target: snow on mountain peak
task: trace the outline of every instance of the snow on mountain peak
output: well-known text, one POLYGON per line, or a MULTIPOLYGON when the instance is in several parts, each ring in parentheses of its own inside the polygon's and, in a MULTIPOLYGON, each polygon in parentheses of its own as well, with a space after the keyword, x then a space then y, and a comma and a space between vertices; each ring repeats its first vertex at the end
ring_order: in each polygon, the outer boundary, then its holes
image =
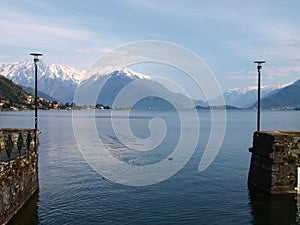
POLYGON ((135 72, 126 67, 117 67, 109 66, 105 67, 90 67, 86 74, 86 81, 89 80, 94 80, 100 79, 105 77, 114 76, 123 76, 132 79, 141 79, 152 80, 151 77, 140 73, 135 72))
MULTIPOLYGON (((249 86, 251 87, 243 88, 233 88, 226 91, 223 94, 226 104, 231 105, 238 107, 248 107, 252 104, 254 104, 257 99, 257 91, 258 87, 256 86, 249 86)), ((266 85, 261 87, 261 97, 263 98, 267 96, 275 91, 291 84, 285 84, 283 85, 266 85)))
POLYGON ((130 78, 135 79, 142 79, 151 80, 151 78, 149 76, 139 73, 133 71, 126 67, 122 67, 122 68, 116 71, 120 74, 121 74, 125 75, 130 78))
MULTIPOLYGON (((46 77, 52 79, 58 79, 64 81, 71 81, 75 83, 79 83, 79 80, 83 77, 84 71, 75 69, 74 67, 63 65, 47 64, 42 61, 44 60, 39 60, 38 67, 38 78, 40 79, 46 77)), ((12 80, 17 84, 26 85, 26 82, 22 84, 21 80, 26 81, 24 80, 29 80, 29 81, 33 80, 34 66, 33 61, 19 61, 21 62, 9 63, 0 63, 0 73, 6 77, 12 80)))
POLYGON ((81 70, 78 70, 73 67, 65 65, 61 65, 51 64, 48 67, 48 73, 47 75, 51 78, 55 79, 56 78, 64 80, 71 80, 76 82, 74 83, 79 83, 79 82, 84 76, 85 75, 85 71, 81 70))
MULTIPOLYGON (((74 90, 79 82, 85 75, 85 71, 81 70, 78 70, 73 67, 65 65, 45 64, 43 60, 39 60, 38 65, 38 82, 39 90, 47 94, 52 97, 65 102, 69 102, 73 100, 74 90)), ((34 62, 27 60, 29 61, 23 61, 12 63, 0 63, 0 74, 1 74, 11 80, 15 83, 22 86, 29 87, 34 87, 34 62)))
MULTIPOLYGON (((251 87, 241 88, 235 88, 229 89, 224 93, 233 94, 233 93, 240 94, 245 94, 249 92, 256 91, 257 91, 258 87, 256 86, 249 86, 251 87)), ((264 91, 270 92, 277 89, 282 88, 286 86, 290 85, 290 82, 289 84, 279 85, 269 85, 261 86, 261 90, 264 91)))

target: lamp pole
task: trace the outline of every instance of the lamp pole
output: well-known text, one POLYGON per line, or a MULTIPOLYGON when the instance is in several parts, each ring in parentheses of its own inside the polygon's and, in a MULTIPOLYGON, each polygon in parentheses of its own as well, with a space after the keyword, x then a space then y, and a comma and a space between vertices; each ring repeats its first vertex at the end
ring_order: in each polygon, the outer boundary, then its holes
POLYGON ((258 92, 257 109, 257 131, 260 131, 260 96, 261 82, 260 84, 261 76, 261 71, 260 73, 262 66, 262 64, 266 62, 264 61, 255 61, 253 62, 257 64, 258 76, 258 92))
POLYGON ((38 120, 38 95, 37 78, 37 63, 39 62, 39 58, 38 57, 43 55, 39 53, 30 53, 30 55, 34 57, 35 74, 35 134, 34 138, 35 148, 35 152, 37 149, 36 150, 37 146, 37 136, 38 120))

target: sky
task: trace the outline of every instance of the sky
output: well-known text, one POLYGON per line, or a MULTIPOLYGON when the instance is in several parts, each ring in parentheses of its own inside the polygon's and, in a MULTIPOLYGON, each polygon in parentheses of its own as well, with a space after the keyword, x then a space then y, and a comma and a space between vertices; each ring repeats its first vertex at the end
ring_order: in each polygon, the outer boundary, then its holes
MULTIPOLYGON (((266 60, 262 70, 262 85, 284 84, 300 79, 300 4, 298 0, 229 0, 225 1, 221 0, 200 1, 192 0, 118 0, 103 1, 99 0, 52 0, 46 1, 20 0, 10 1, 0 0, 0 61, 9 63, 24 60, 31 60, 29 52, 38 52, 43 53, 43 59, 45 63, 65 64, 81 69, 86 69, 106 53, 120 46, 139 41, 150 40, 163 41, 173 43, 188 49, 201 58, 215 75, 222 89, 226 90, 230 88, 254 86, 257 84, 257 72, 254 60, 266 60)), ((155 69, 137 72, 155 73, 155 69)))

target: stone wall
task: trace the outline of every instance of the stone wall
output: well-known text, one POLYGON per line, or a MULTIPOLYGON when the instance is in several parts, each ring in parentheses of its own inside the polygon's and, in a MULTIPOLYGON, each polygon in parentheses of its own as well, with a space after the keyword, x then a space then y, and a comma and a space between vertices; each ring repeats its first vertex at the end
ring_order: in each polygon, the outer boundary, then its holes
POLYGON ((34 138, 35 133, 34 129, 0 129, 0 224, 5 224, 14 216, 23 205, 39 188, 38 177, 38 155, 37 146, 35 145, 34 138))
POLYGON ((295 187, 297 186, 297 167, 300 167, 300 131, 262 131, 258 132, 255 132, 253 138, 253 147, 248 150, 252 153, 248 181, 249 190, 258 190, 272 194, 283 194, 296 193, 295 187))

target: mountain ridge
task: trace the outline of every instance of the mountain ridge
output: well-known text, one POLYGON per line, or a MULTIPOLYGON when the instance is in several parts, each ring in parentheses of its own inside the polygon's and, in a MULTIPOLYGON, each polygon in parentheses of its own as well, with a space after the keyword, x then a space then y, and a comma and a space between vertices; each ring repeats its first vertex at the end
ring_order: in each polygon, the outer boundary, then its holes
MULTIPOLYGON (((75 69, 74 67, 63 65, 47 64, 40 60, 38 66, 38 89, 48 95, 63 102, 71 102, 74 95, 74 91, 80 80, 84 77, 85 73, 84 71, 75 69)), ((19 85, 34 88, 34 64, 30 61, 19 61, 21 62, 9 63, 0 63, 0 73, 11 80, 15 83, 19 85)))
MULTIPOLYGON (((257 90, 258 88, 254 86, 249 86, 251 87, 243 88, 233 88, 226 90, 228 91, 223 92, 223 95, 226 105, 229 105, 240 108, 248 108, 252 106, 257 100, 257 90)), ((270 85, 262 86, 261 89, 261 96, 262 98, 267 96, 271 94, 275 91, 288 85, 289 84, 285 84, 283 85, 270 85)), ((221 97, 216 97, 219 98, 221 97)))
POLYGON ((20 104, 24 102, 29 94, 19 86, 15 84, 9 79, 0 74, 0 99, 2 103, 9 102, 14 102, 18 104, 20 104))
MULTIPOLYGON (((271 109, 295 109, 300 107, 300 79, 293 83, 280 89, 265 97, 261 99, 261 106, 262 108, 271 109)), ((257 106, 257 102, 255 102, 252 107, 254 108, 257 106)))
MULTIPOLYGON (((99 68, 95 67, 90 68, 87 70, 78 70, 72 66, 63 65, 47 64, 40 60, 38 67, 39 71, 38 76, 38 89, 51 97, 65 103, 69 103, 73 102, 74 95, 77 87, 87 82, 93 83, 100 79, 107 80, 115 73, 116 75, 122 73, 126 74, 126 78, 120 79, 115 78, 115 82, 119 82, 123 83, 123 87, 129 83, 129 80, 136 79, 144 80, 150 83, 154 82, 150 76, 135 72, 125 67, 120 68, 112 67, 99 68), (83 78, 88 77, 87 80, 83 78)), ((13 81, 17 84, 34 88, 34 64, 30 61, 21 61, 14 63, 0 63, 0 73, 13 81)), ((229 89, 222 94, 224 95, 217 98, 224 97, 226 106, 228 105, 240 108, 255 108, 255 103, 257 100, 257 87, 250 87, 246 88, 235 88, 229 89)), ((275 99, 269 98, 271 96, 279 92, 283 95, 281 90, 289 90, 287 89, 282 89, 292 84, 287 84, 283 85, 263 86, 261 89, 261 98, 269 100, 262 100, 262 103, 267 107, 272 107, 263 102, 270 101, 275 102, 275 99)), ((115 94, 111 95, 116 97, 116 90, 121 90, 122 85, 110 81, 110 89, 106 86, 103 91, 107 92, 111 91, 115 94)), ((206 107, 208 104, 208 100, 207 102, 200 100, 192 100, 197 105, 206 107)), ((110 97, 110 100, 106 102, 99 102, 100 104, 109 105, 112 103, 114 97, 110 97)), ((276 103, 278 108, 283 104, 276 103)), ((142 88, 140 91, 143 92, 142 88)))
POLYGON ((122 68, 117 70, 116 70, 109 74, 96 74, 81 82, 78 87, 76 93, 77 94, 75 103, 78 105, 85 105, 102 104, 118 108, 130 108, 134 107, 136 109, 170 109, 175 107, 163 99, 167 99, 171 102, 182 108, 187 108, 188 104, 192 102, 192 100, 181 94, 172 92, 169 90, 156 80, 151 78, 152 77, 143 74, 137 73, 127 68, 122 68), (90 99, 93 95, 98 95, 97 99, 90 99), (129 104, 133 100, 134 105, 129 104))
MULTIPOLYGON (((35 108, 34 103, 34 94, 31 92, 26 90, 22 87, 16 84, 11 80, 1 75, 0 76, 0 110, 31 110, 35 108)), ((40 109, 52 109, 56 107, 57 108, 65 106, 54 101, 48 100, 39 96, 38 97, 38 104, 40 109)))

